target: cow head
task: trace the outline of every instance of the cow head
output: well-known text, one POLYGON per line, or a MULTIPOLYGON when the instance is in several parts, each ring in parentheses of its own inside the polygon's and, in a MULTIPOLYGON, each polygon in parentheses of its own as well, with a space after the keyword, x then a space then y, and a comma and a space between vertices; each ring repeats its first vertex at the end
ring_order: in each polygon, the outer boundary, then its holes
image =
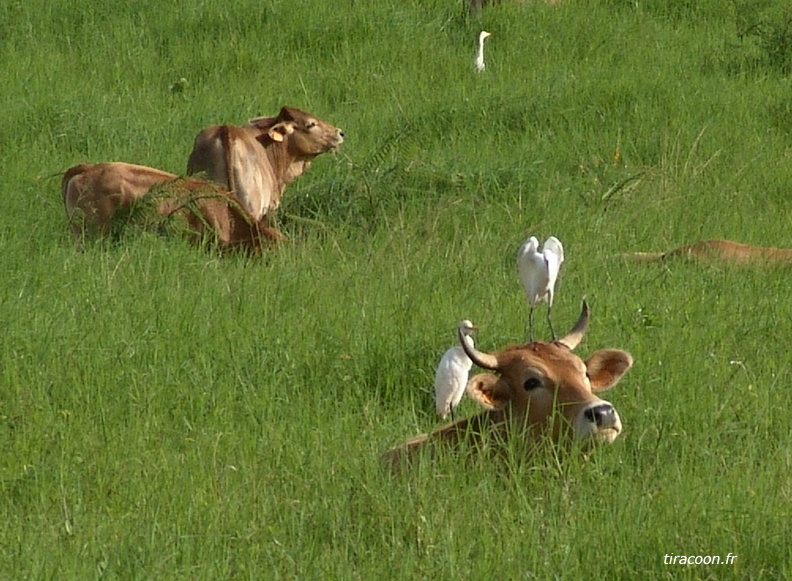
POLYGON ((262 130, 272 142, 285 144, 290 155, 300 158, 312 158, 323 153, 334 150, 344 142, 344 134, 342 130, 327 123, 302 110, 290 107, 283 107, 277 117, 273 118, 269 117, 256 118, 249 121, 250 125, 262 130))
POLYGON ((589 309, 584 301, 580 318, 571 331, 556 343, 534 342, 492 353, 478 351, 468 337, 460 334, 460 341, 467 354, 476 365, 496 372, 476 375, 470 379, 467 388, 468 394, 486 408, 503 414, 504 421, 526 429, 530 439, 546 436, 557 442, 569 434, 586 445, 596 443, 611 443, 621 432, 622 427, 619 415, 611 404, 599 398, 596 394, 615 385, 632 365, 632 357, 622 350, 608 349, 596 351, 584 361, 572 352, 582 339, 588 323, 589 309))
POLYGON ((467 392, 488 410, 472 417, 459 419, 430 433, 417 436, 383 454, 382 461, 397 473, 405 463, 410 463, 422 448, 434 449, 438 445, 455 445, 463 441, 478 441, 486 431, 494 430, 506 438, 524 442, 528 450, 539 443, 578 440, 584 449, 596 444, 613 442, 622 430, 621 421, 614 407, 594 394, 614 386, 632 365, 632 356, 621 350, 609 349, 596 351, 585 362, 573 353, 585 334, 589 317, 588 305, 584 302, 580 317, 570 332, 554 343, 536 342, 515 346, 493 353, 478 351, 469 337, 460 332, 459 338, 466 353, 476 365, 495 372, 476 375, 468 381, 467 392))

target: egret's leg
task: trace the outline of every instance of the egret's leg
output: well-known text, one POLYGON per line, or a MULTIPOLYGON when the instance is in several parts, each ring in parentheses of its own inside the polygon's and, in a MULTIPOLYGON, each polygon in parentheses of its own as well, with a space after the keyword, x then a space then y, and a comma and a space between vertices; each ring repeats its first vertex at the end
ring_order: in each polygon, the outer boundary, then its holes
POLYGON ((548 306, 547 313, 547 321, 549 325, 553 342, 556 342, 556 335, 553 328, 551 318, 551 308, 552 307, 548 306))
POLYGON ((528 339, 530 343, 534 342, 533 323, 533 313, 534 307, 530 305, 529 312, 529 328, 528 339))
POLYGON ((452 421, 456 421, 456 419, 455 406, 451 405, 449 407, 451 418, 452 421))

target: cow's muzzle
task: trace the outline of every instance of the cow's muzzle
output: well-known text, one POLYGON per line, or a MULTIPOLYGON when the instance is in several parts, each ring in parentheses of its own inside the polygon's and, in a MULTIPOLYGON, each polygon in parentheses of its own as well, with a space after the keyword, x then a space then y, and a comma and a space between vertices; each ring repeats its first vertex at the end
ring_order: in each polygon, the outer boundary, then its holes
POLYGON ((604 401, 598 401, 589 404, 581 410, 575 425, 575 434, 577 438, 582 440, 591 439, 598 443, 612 443, 620 433, 622 429, 622 425, 618 414, 614 407, 609 403, 604 401))

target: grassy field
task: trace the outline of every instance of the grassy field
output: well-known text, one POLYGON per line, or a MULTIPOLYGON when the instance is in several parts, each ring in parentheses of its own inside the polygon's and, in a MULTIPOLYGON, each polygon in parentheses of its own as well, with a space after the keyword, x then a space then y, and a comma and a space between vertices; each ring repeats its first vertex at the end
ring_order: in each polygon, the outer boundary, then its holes
POLYGON ((784 267, 629 263, 612 258, 621 251, 657 251, 715 236, 761 245, 791 246, 792 129, 787 9, 783 2, 565 0, 552 8, 541 2, 506 2, 470 18, 457 0, 239 0, 192 3, 33 0, 0 4, 2 196, 0 314, 0 579, 792 579, 792 403, 790 270, 784 267), (513 262, 517 246, 527 234, 559 236, 567 250, 553 312, 558 329, 572 325, 586 296, 594 315, 581 355, 606 346, 629 350, 637 364, 609 395, 626 426, 621 438, 583 464, 579 458, 461 462, 450 454, 421 464, 408 476, 393 478, 378 465, 378 454, 409 436, 437 427, 431 395, 434 367, 463 317, 478 324, 478 345, 492 351, 524 338, 527 309, 513 262), (340 154, 323 156, 288 190, 280 219, 292 241, 262 258, 218 257, 177 240, 140 235, 74 252, 59 192, 59 173, 77 162, 121 160, 183 173, 194 135, 206 125, 275 113, 284 104, 299 106, 344 129, 348 138, 340 154), (665 565, 666 555, 719 555, 738 555, 731 565, 665 565), (481 28, 490 31, 485 74, 473 72, 474 39, 481 28))

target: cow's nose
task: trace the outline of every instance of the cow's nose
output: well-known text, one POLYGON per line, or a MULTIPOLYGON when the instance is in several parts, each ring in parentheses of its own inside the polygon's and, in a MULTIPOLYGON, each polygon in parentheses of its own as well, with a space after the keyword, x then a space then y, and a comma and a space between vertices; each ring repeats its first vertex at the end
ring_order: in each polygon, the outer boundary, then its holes
POLYGON ((343 130, 339 130, 338 133, 339 136, 343 138, 344 136, 345 138, 345 134, 343 130))
POLYGON ((615 425, 617 416, 615 408, 611 404, 605 403, 588 408, 584 412, 584 417, 589 421, 593 423, 600 428, 605 427, 609 427, 615 425))

